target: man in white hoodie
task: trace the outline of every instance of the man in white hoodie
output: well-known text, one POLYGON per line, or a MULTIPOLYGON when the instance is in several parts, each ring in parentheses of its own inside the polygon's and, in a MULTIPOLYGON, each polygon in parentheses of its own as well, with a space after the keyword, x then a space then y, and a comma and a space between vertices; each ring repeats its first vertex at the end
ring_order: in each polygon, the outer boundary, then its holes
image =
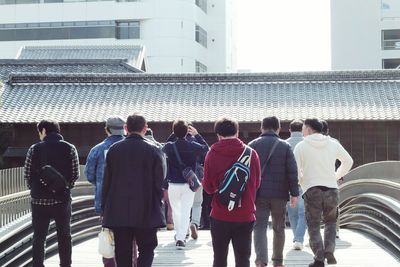
POLYGON ((325 266, 324 260, 327 259, 328 264, 336 264, 336 260, 333 254, 335 247, 336 225, 336 215, 339 198, 337 180, 344 176, 352 167, 353 161, 350 155, 340 144, 329 137, 320 134, 323 126, 321 121, 317 119, 308 119, 304 121, 303 130, 304 140, 295 146, 294 153, 298 168, 299 178, 300 184, 304 192, 303 196, 305 205, 305 212, 310 240, 310 246, 314 254, 314 262, 309 264, 309 267, 321 267, 325 266), (320 232, 320 227, 321 217, 324 221, 324 241, 320 232), (341 162, 341 166, 335 171, 335 162, 338 158, 341 162))

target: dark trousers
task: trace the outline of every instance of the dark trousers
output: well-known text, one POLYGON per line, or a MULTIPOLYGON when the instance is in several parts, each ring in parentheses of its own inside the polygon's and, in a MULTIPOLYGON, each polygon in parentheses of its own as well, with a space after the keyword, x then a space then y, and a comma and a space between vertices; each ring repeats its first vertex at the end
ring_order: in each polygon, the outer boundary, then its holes
POLYGON ((204 229, 209 229, 210 227, 210 222, 211 204, 213 195, 206 193, 204 189, 203 191, 203 198, 201 216, 201 227, 204 229))
POLYGON ((137 260, 137 267, 151 267, 153 262, 154 254, 154 249, 158 246, 157 233, 157 228, 138 228, 122 227, 120 228, 113 228, 114 237, 115 241, 115 256, 116 262, 118 267, 131 267, 134 265, 132 263, 134 238, 136 239, 136 243, 138 247, 139 256, 137 260))
POLYGON ((335 249, 337 207, 339 198, 338 189, 334 189, 322 190, 317 187, 313 187, 308 189, 303 196, 305 205, 305 214, 308 227, 308 231, 310 239, 310 246, 314 254, 315 260, 324 261, 325 257, 325 253, 333 253, 335 249), (321 218, 323 219, 324 227, 324 238, 323 240, 320 231, 320 226, 321 218))
POLYGON ((251 248, 252 240, 252 233, 254 222, 229 222, 217 220, 210 218, 211 229, 211 233, 214 256, 213 267, 227 267, 227 260, 229 244, 232 239, 232 243, 235 257, 235 267, 249 267, 250 265, 251 248))
POLYGON ((32 251, 33 255, 33 267, 43 267, 43 264, 45 256, 45 243, 51 218, 55 220, 57 235, 60 264, 61 267, 70 267, 71 265, 72 246, 71 241, 70 225, 71 217, 71 201, 67 202, 48 206, 31 204, 32 212, 33 240, 33 247, 32 251))

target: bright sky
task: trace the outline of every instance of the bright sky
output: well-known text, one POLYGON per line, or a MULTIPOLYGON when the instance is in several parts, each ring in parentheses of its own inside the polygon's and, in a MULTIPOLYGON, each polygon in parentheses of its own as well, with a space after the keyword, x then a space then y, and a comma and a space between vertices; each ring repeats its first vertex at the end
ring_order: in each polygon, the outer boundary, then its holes
POLYGON ((330 0, 236 0, 237 11, 236 12, 236 26, 237 64, 238 70, 243 69, 250 70, 255 72, 299 71, 322 70, 330 70, 330 0))

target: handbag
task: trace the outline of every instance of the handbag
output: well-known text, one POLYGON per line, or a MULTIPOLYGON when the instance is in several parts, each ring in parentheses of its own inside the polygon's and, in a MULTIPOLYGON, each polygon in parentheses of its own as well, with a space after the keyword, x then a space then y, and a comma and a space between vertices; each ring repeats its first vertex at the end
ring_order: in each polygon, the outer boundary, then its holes
POLYGON ((43 147, 43 150, 41 154, 41 167, 39 171, 40 179, 40 181, 45 188, 53 193, 64 191, 64 190, 69 188, 68 183, 63 175, 52 166, 47 164, 47 153, 45 149, 43 147))
POLYGON ((177 159, 179 164, 183 168, 182 173, 183 178, 184 178, 189 185, 190 189, 194 192, 198 191, 201 185, 201 183, 196 174, 191 167, 188 167, 183 163, 178 151, 175 143, 173 143, 173 148, 177 159))
POLYGON ((115 249, 114 236, 112 230, 111 230, 107 228, 102 228, 98 235, 98 250, 99 254, 108 259, 110 258, 114 258, 115 254, 115 249))

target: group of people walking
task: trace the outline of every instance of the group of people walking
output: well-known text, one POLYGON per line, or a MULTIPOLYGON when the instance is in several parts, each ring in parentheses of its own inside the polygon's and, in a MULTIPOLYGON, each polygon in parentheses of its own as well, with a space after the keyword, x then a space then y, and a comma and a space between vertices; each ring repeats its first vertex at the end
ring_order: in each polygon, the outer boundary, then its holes
MULTIPOLYGON (((115 241, 115 259, 103 259, 104 266, 132 267, 136 263, 139 267, 152 265, 155 249, 158 244, 157 231, 168 223, 169 229, 175 229, 175 245, 178 250, 185 249, 190 230, 193 239, 197 239, 200 224, 202 195, 212 195, 211 212, 203 220, 209 221, 214 254, 213 267, 227 267, 228 246, 232 243, 237 267, 249 267, 253 240, 256 255, 255 266, 264 267, 269 263, 267 233, 270 215, 272 219, 273 241, 271 261, 273 266, 284 266, 285 218, 287 210, 293 234, 293 249, 303 250, 305 232, 308 227, 310 246, 314 254, 314 261, 308 265, 314 267, 325 266, 325 258, 329 264, 337 263, 334 256, 338 199, 338 180, 350 170, 353 163, 352 158, 337 140, 323 134, 324 122, 318 119, 295 120, 290 125, 291 137, 287 140, 280 139, 279 134, 281 128, 279 119, 274 116, 263 118, 261 125, 261 135, 246 146, 239 138, 239 124, 235 119, 221 118, 214 123, 214 130, 219 140, 210 147, 194 126, 184 120, 174 120, 172 127, 172 134, 164 144, 155 140, 145 118, 138 114, 132 114, 125 120, 117 115, 108 118, 105 125, 106 139, 92 148, 87 158, 85 173, 88 180, 96 186, 95 209, 100 216, 103 227, 112 229, 115 241), (228 207, 222 199, 225 188, 230 190, 231 202, 228 207), (191 179, 200 179, 202 186, 198 187, 193 186, 191 179), (242 182, 239 192, 234 185, 235 179, 242 182), (324 224, 324 240, 320 232, 321 219, 324 224), (171 219, 164 207, 166 203, 170 206, 171 219), (135 246, 139 255, 135 263, 135 246), (339 168, 335 165, 337 160, 341 161, 339 168)), ((57 122, 43 120, 37 126, 41 141, 29 149, 25 165, 25 175, 32 194, 33 252, 33 267, 43 267, 44 244, 50 219, 55 219, 59 244, 60 266, 71 267, 71 237, 70 233, 71 201, 70 190, 79 175, 77 153, 74 146, 64 141, 57 122), (68 182, 63 190, 51 191, 42 179, 44 165, 52 165, 68 182), (42 154, 47 154, 47 160, 44 164, 42 154)))

